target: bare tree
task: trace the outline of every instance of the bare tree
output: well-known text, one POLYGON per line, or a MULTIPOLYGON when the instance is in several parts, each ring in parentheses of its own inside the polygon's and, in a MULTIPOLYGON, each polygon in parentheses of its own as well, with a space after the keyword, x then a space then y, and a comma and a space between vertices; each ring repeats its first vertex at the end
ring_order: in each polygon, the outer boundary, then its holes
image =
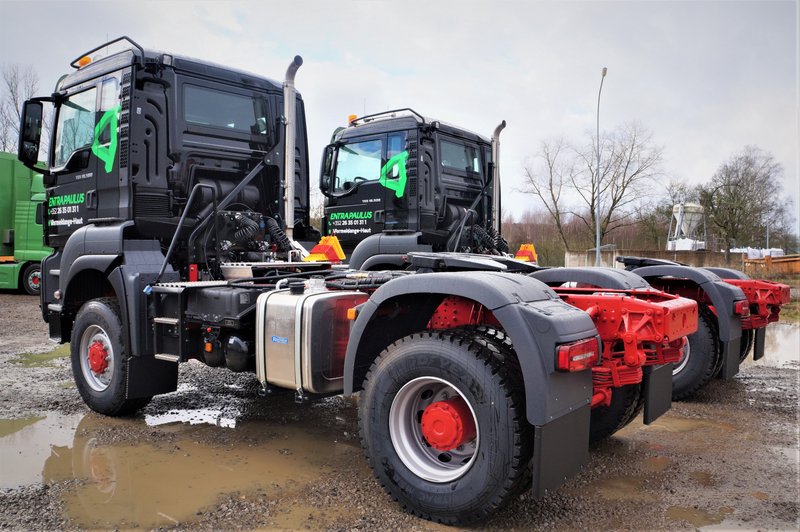
MULTIPOLYGON (((2 82, 0 86, 0 151, 16 152, 17 147, 22 105, 24 101, 38 94, 39 77, 31 65, 10 64, 4 66, 2 70, 2 82)), ((50 129, 50 119, 46 114, 43 120, 41 153, 46 153, 49 138, 48 133, 50 129)))
POLYGON ((581 199, 581 208, 571 212, 593 233, 596 231, 596 199, 599 188, 600 200, 600 228, 601 240, 618 228, 635 223, 633 218, 628 215, 644 195, 646 187, 651 186, 655 177, 660 174, 662 158, 662 149, 653 144, 651 132, 636 122, 623 125, 600 139, 601 165, 598 172, 595 148, 596 140, 593 136, 590 144, 577 151, 577 156, 583 168, 581 172, 575 173, 571 183, 581 199))
POLYGON ((572 180, 575 169, 575 165, 572 150, 563 138, 558 140, 543 141, 540 146, 540 150, 533 161, 524 168, 526 183, 523 191, 538 196, 556 227, 560 239, 565 249, 570 249, 565 230, 565 211, 562 196, 564 185, 572 180))
POLYGON ((783 172, 782 165, 774 160, 773 155, 754 146, 747 146, 720 166, 708 184, 698 187, 700 200, 705 209, 709 221, 719 232, 725 247, 726 259, 729 259, 730 247, 760 243, 767 226, 778 227, 785 226, 790 202, 782 193, 781 177, 783 172))
POLYGON ((583 148, 577 149, 562 139, 543 142, 533 162, 525 167, 526 181, 524 191, 537 197, 545 207, 558 230, 559 236, 566 249, 570 249, 567 228, 576 219, 584 228, 583 234, 576 237, 581 240, 595 233, 595 199, 599 190, 601 198, 600 217, 601 238, 605 238, 619 228, 636 223, 636 217, 630 215, 645 195, 644 191, 660 173, 662 157, 661 149, 653 144, 651 132, 638 123, 624 124, 601 138, 601 169, 597 169, 595 146, 595 138, 590 135, 583 148))

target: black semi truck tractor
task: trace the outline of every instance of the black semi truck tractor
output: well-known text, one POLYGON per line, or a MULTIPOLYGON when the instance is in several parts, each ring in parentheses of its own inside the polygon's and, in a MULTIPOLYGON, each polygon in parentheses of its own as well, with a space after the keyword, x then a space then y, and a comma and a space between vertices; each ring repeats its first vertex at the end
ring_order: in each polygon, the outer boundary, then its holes
MULTIPOLYGON (((303 99, 294 90, 294 77, 303 60, 294 58, 282 83, 222 66, 145 49, 125 36, 79 56, 51 94, 24 103, 18 156, 27 165, 34 166, 39 147, 44 102, 56 109, 45 179, 44 239, 54 252, 42 261, 42 313, 53 339, 70 343, 72 368, 79 393, 91 409, 110 416, 133 414, 156 395, 176 390, 179 363, 192 359, 234 371, 254 371, 264 390, 287 387, 299 400, 360 391, 359 424, 368 459, 382 485, 405 508, 418 515, 446 523, 467 523, 487 516, 526 488, 540 495, 576 473, 587 458, 592 394, 592 370, 600 355, 598 332, 589 314, 567 304, 542 281, 512 272, 513 264, 472 256, 411 254, 407 271, 370 271, 334 268, 330 263, 306 262, 302 242, 319 236, 308 224, 309 171, 303 99)), ((451 223, 491 198, 479 178, 469 190, 452 191, 451 223)), ((487 145, 472 138, 483 166, 487 145)), ((387 169, 386 179, 402 179, 402 172, 387 169)), ((397 197, 400 185, 385 187, 397 197)))

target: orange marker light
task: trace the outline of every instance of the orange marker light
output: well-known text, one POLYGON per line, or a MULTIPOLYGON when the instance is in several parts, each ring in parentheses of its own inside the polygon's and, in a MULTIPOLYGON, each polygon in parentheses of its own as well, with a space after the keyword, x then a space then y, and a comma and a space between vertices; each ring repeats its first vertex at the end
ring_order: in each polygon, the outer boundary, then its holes
POLYGON ((205 351, 210 353, 213 349, 213 344, 209 342, 206 342, 204 346, 205 351))
POLYGON ((79 67, 83 67, 91 63, 92 59, 88 56, 84 56, 79 59, 78 64, 79 67))
POLYGON ((357 309, 355 308, 351 308, 347 309, 347 319, 351 321, 356 319, 357 315, 357 309))
POLYGON ((350 114, 348 117, 348 124, 352 124, 358 118, 357 115, 353 114, 350 114))

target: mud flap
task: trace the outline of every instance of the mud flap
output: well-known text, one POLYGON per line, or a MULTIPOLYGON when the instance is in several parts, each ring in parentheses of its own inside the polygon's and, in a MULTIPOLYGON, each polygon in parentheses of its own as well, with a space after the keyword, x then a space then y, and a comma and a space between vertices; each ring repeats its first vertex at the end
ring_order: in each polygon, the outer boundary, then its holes
POLYGON ((732 378, 739 373, 740 355, 740 349, 741 337, 739 337, 727 342, 722 342, 722 366, 718 376, 720 378, 726 380, 732 378))
POLYGON ((658 366, 648 366, 644 367, 643 385, 645 397, 644 408, 644 424, 648 425, 657 419, 671 408, 672 394, 672 378, 673 364, 665 364, 658 366))
POLYGON ((534 456, 532 461, 533 475, 533 493, 535 497, 540 497, 562 485, 566 480, 577 474, 588 459, 590 416, 590 404, 586 405, 543 426, 535 426, 534 456))
POLYGON ((151 397, 155 395, 171 392, 177 390, 178 372, 178 363, 156 359, 151 356, 132 357, 128 358, 126 393, 127 399, 146 397, 151 397))
POLYGON ((757 360, 762 359, 765 353, 765 349, 766 327, 763 327, 755 329, 754 334, 754 341, 753 360, 757 360))

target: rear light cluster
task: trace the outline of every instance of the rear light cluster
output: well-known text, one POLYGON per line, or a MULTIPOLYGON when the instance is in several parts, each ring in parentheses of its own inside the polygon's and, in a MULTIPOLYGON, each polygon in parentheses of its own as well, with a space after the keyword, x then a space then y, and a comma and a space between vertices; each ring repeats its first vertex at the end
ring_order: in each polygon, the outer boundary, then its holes
POLYGON ((750 315, 750 309, 748 300, 740 300, 735 302, 734 307, 734 314, 738 316, 746 317, 750 315))
POLYGON ((587 339, 567 344, 562 344, 557 347, 556 369, 560 371, 569 372, 576 372, 585 370, 597 364, 600 359, 600 346, 597 337, 587 339))

